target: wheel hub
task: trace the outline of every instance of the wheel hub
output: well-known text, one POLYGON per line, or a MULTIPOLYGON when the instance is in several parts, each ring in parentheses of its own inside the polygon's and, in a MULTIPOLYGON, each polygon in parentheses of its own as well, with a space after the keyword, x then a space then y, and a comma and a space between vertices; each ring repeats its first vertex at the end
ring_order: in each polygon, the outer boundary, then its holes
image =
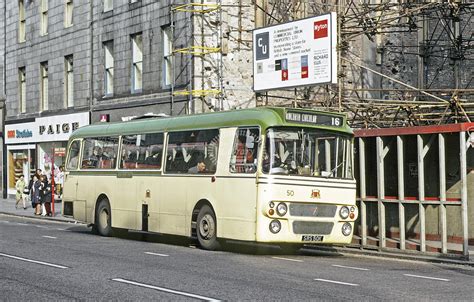
POLYGON ((207 214, 202 217, 202 218, 199 225, 199 230, 200 234, 203 239, 207 240, 213 237, 215 233, 215 222, 211 215, 207 214))

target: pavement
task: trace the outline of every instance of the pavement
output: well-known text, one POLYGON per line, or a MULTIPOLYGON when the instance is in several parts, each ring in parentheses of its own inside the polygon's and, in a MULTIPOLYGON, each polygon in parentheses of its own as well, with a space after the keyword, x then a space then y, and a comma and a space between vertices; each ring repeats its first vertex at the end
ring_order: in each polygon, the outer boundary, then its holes
POLYGON ((49 220, 66 222, 77 223, 77 221, 71 218, 65 217, 62 214, 62 202, 55 202, 54 207, 54 216, 47 216, 35 215, 34 212, 35 212, 31 205, 31 202, 26 202, 26 209, 23 209, 23 205, 20 201, 19 207, 15 209, 15 204, 16 202, 14 197, 12 198, 0 199, 0 213, 10 215, 22 217, 27 217, 37 219, 49 220))
MULTIPOLYGON (((469 259, 464 259, 460 257, 451 257, 448 255, 443 255, 432 253, 420 254, 416 252, 403 252, 398 250, 388 251, 381 251, 366 249, 361 249, 357 246, 307 246, 304 248, 326 252, 344 254, 354 254, 372 257, 381 257, 394 258, 427 262, 444 263, 474 266, 474 246, 469 246, 469 259)), ((19 208, 15 208, 15 198, 9 198, 5 199, 0 199, 0 214, 4 214, 22 217, 37 219, 66 222, 71 223, 79 223, 72 218, 62 216, 62 202, 55 203, 54 210, 54 215, 51 217, 34 215, 34 210, 31 206, 31 203, 27 202, 27 208, 23 209, 21 202, 19 208)))

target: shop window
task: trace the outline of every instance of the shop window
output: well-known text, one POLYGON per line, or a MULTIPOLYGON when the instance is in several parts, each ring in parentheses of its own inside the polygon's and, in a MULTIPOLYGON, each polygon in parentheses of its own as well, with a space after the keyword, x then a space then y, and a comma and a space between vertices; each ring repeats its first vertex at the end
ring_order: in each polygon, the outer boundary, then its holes
POLYGON ((100 137, 96 138, 88 138, 84 140, 84 146, 82 159, 81 166, 82 169, 115 169, 115 165, 117 156, 118 146, 118 137, 100 137))
POLYGON ((186 173, 190 174, 205 173, 215 173, 218 159, 219 136, 219 132, 216 128, 215 130, 201 130, 177 132, 169 133, 168 145, 167 148, 166 171, 172 173, 186 173))
POLYGON ((103 12, 105 12, 113 10, 113 0, 104 0, 103 3, 103 12))
POLYGON ((259 141, 259 128, 239 128, 236 132, 234 142, 232 155, 230 163, 230 172, 235 173, 255 173, 257 168, 258 143, 259 141))
POLYGON ((69 170, 76 170, 78 166, 78 161, 80 149, 80 141, 76 140, 71 143, 68 153, 68 158, 67 167, 65 167, 69 170))
POLYGON ((120 163, 120 169, 154 169, 159 170, 161 168, 163 149, 163 133, 151 133, 147 134, 127 135, 122 136, 122 157, 120 163))

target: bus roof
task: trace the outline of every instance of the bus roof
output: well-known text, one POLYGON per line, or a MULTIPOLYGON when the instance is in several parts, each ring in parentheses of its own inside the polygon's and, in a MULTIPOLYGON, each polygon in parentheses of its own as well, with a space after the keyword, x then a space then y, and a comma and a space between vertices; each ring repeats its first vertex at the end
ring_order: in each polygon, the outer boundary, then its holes
POLYGON ((124 122, 104 123, 99 123, 79 128, 71 135, 71 139, 83 137, 96 137, 114 135, 158 132, 188 130, 221 128, 243 126, 260 126, 263 130, 275 126, 288 126, 305 127, 343 132, 349 134, 353 133, 351 128, 346 124, 346 115, 306 109, 300 109, 273 107, 257 107, 250 109, 233 110, 191 115, 185 115, 172 117, 141 119, 124 122), (328 121, 334 120, 335 117, 339 126, 328 124, 328 121))

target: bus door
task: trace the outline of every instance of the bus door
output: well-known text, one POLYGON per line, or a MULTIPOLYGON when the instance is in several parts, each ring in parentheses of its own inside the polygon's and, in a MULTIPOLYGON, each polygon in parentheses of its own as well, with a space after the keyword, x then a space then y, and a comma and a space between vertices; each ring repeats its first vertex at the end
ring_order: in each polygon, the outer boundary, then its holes
MULTIPOLYGON (((83 207, 79 207, 78 206, 75 212, 74 211, 73 205, 77 198, 78 182, 78 177, 77 172, 80 154, 81 140, 75 140, 70 144, 68 152, 66 166, 66 170, 64 174, 64 180, 62 196, 63 204, 63 214, 69 216, 75 216, 79 214, 80 208, 82 208, 85 210, 85 200, 83 207)), ((85 217, 85 212, 81 216, 85 217)))

